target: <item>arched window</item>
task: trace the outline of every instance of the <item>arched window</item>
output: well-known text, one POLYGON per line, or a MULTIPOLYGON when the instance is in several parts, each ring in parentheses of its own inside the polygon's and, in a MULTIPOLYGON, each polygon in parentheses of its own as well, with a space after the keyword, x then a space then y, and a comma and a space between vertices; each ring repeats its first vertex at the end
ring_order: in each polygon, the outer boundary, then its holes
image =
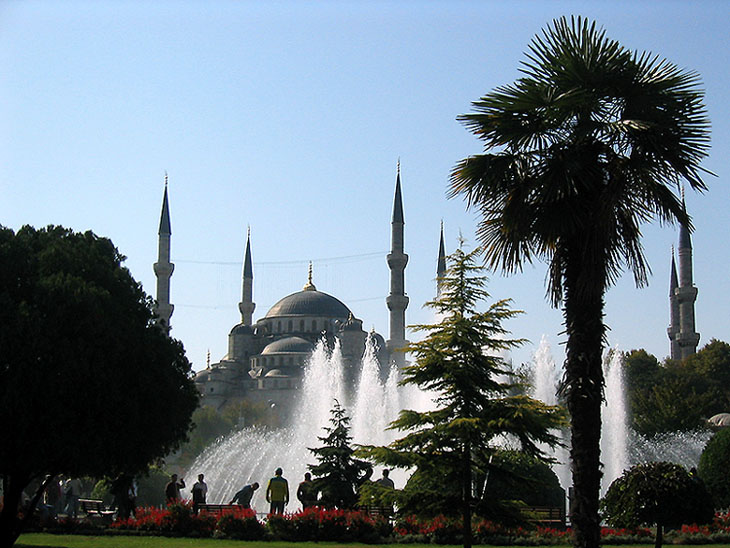
POLYGON ((317 320, 313 320, 312 323, 312 331, 315 332, 317 331, 317 320))
POLYGON ((304 332, 305 328, 305 320, 303 319, 300 320, 300 325, 299 330, 302 332, 304 332))
POLYGON ((277 332, 281 332, 282 330, 282 325, 281 321, 278 321, 277 324, 277 332))
POLYGON ((293 322, 294 321, 290 320, 288 322, 288 332, 291 332, 293 329, 293 322))

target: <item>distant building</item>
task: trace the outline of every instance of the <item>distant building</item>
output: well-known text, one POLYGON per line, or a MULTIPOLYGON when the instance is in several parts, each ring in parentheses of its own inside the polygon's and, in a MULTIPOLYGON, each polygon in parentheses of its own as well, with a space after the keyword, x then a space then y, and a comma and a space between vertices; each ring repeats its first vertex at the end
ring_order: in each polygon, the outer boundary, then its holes
MULTIPOLYGON (((318 290, 314 284, 311 263, 307 282, 302 289, 279 300, 265 315, 254 322, 253 269, 250 232, 247 237, 242 279, 242 299, 238 306, 242 321, 233 327, 228 336, 228 351, 225 357, 197 374, 195 380, 203 399, 203 404, 218 408, 240 401, 266 404, 277 409, 279 415, 285 415, 291 407, 295 392, 300 386, 305 365, 316 344, 324 336, 330 344, 338 337, 348 374, 347 382, 353 383, 356 378, 368 335, 362 328, 363 321, 355 317, 349 308, 335 297, 318 290)), ((384 373, 390 363, 405 364, 405 357, 401 349, 407 345, 405 315, 409 300, 405 293, 405 268, 409 258, 404 252, 404 220, 399 166, 396 181, 391 230, 391 252, 386 256, 390 272, 390 291, 386 301, 390 315, 390 332, 387 342, 380 334, 372 333, 379 348, 378 358, 384 373)), ((159 235, 159 257, 154 269, 158 279, 157 308, 160 321, 168 328, 173 308, 169 299, 169 289, 173 266, 170 262, 169 249, 171 231, 166 184, 159 235)), ((439 275, 444 275, 443 232, 439 253, 439 275)))

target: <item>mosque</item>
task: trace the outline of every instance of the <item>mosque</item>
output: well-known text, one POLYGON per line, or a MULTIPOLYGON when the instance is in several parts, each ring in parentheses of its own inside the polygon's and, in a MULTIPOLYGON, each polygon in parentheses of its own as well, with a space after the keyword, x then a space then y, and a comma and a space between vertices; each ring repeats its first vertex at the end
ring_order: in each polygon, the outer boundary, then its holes
MULTIPOLYGON (((365 333, 363 324, 341 300, 316 288, 310 263, 308 279, 302 290, 283 297, 254 323, 253 272, 250 232, 247 237, 242 280, 242 298, 238 306, 242 320, 232 328, 228 336, 228 351, 225 357, 197 374, 195 380, 205 405, 220 409, 232 403, 244 401, 276 408, 278 415, 285 416, 291 408, 302 379, 304 368, 318 341, 324 337, 331 346, 338 338, 350 385, 355 381, 368 336, 375 340, 382 373, 393 361, 400 366, 405 365, 405 356, 402 350, 408 343, 405 337, 405 313, 409 300, 405 292, 405 273, 408 257, 404 252, 404 221, 400 173, 398 165, 391 225, 391 249, 386 261, 390 270, 390 291, 386 301, 389 312, 389 340, 376 332, 365 333)), ((700 337, 695 328, 695 305, 697 290, 692 281, 692 248, 689 230, 680 225, 678 250, 679 270, 672 250, 670 278, 670 324, 667 331, 670 342, 670 359, 681 360, 696 352, 700 337)), ((170 280, 175 266, 170 261, 171 226, 166 180, 158 237, 158 260, 154 265, 157 282, 156 312, 162 325, 169 330, 174 307, 170 302, 170 280)), ((437 264, 437 280, 446 272, 446 265, 442 227, 437 264)))
MULTIPOLYGON (((384 375, 392 361, 401 366, 405 364, 405 356, 401 349, 407 345, 405 315, 409 300, 405 292, 405 273, 408 257, 404 252, 404 219, 399 166, 396 179, 391 228, 391 249, 386 261, 390 270, 390 291, 386 301, 389 312, 389 340, 374 331, 369 334, 362 329, 363 321, 355 317, 348 306, 335 297, 316 288, 310 263, 308 279, 302 290, 283 297, 267 311, 265 315, 254 322, 253 271, 250 231, 247 237, 242 280, 242 298, 238 306, 242 320, 232 328, 228 336, 228 351, 225 357, 197 374, 195 380, 205 405, 220 409, 232 403, 244 401, 276 408, 278 416, 285 416, 291 408, 302 379, 304 368, 318 341, 324 337, 331 346, 338 338, 347 373, 346 381, 352 385, 357 376, 367 337, 373 337, 378 349, 377 357, 384 375)), ((174 306, 170 303, 170 280, 175 266, 170 261, 171 224, 166 184, 158 235, 158 260, 154 265, 157 282, 157 314, 162 325, 169 329, 174 306)), ((442 230, 436 277, 442 276, 446 267, 442 230)))

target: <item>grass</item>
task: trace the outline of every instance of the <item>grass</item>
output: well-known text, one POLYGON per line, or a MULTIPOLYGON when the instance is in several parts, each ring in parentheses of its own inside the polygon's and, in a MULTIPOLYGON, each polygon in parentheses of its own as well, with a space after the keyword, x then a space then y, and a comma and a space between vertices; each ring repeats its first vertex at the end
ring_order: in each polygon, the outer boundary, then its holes
MULTIPOLYGON (((37 533, 22 534, 15 546, 19 548, 350 548, 354 547, 363 548, 381 548, 377 545, 332 543, 328 542, 315 543, 309 542, 294 543, 290 542, 276 542, 240 541, 208 539, 174 538, 150 536, 143 537, 129 536, 96 536, 74 535, 58 535, 37 533)), ((434 548, 434 544, 409 544, 405 545, 391 544, 387 548, 434 548)), ((621 548, 650 548, 652 544, 622 545, 621 548)), ((670 548, 693 548, 697 545, 666 545, 670 548)), ((713 544, 712 548, 730 548, 728 544, 713 544)), ((442 548, 448 548, 445 544, 442 548)), ((612 545, 602 545, 607 547, 612 545)))

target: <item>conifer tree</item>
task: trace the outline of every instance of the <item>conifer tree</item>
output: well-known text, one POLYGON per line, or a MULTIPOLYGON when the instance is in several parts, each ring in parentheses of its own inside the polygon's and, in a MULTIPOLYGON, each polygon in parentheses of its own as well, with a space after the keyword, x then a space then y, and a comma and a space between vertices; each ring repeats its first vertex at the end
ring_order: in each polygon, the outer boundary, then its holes
POLYGON ((331 410, 330 427, 324 427, 328 435, 318 438, 324 445, 320 447, 309 449, 318 460, 318 464, 308 466, 314 478, 313 482, 315 491, 319 493, 318 505, 328 508, 351 509, 356 506, 358 499, 358 487, 372 475, 372 468, 367 462, 354 458, 354 450, 350 445, 351 437, 349 433, 349 425, 350 419, 346 414, 345 410, 338 401, 334 399, 334 405, 331 410))
MULTIPOLYGON (((436 394, 434 410, 423 412, 404 409, 390 427, 409 433, 385 447, 363 447, 359 454, 386 465, 405 468, 415 467, 420 470, 439 469, 450 473, 442 476, 454 478, 459 483, 464 547, 471 547, 471 521, 475 473, 484 474, 491 465, 488 456, 498 451, 504 439, 516 444, 527 454, 547 460, 538 444, 556 445, 559 441, 550 431, 562 425, 565 417, 559 407, 549 406, 521 394, 514 394, 515 383, 499 380, 510 372, 502 353, 523 343, 522 339, 510 339, 502 323, 521 312, 510 309, 510 299, 500 300, 490 305, 484 313, 477 310, 478 303, 490 297, 485 289, 486 279, 476 262, 478 250, 467 253, 460 248, 447 259, 450 266, 441 282, 441 294, 435 301, 427 303, 442 319, 438 324, 414 326, 417 330, 425 332, 427 337, 407 348, 416 361, 403 369, 403 385, 412 384, 436 394)), ((423 492, 424 501, 434 493, 423 492)))

